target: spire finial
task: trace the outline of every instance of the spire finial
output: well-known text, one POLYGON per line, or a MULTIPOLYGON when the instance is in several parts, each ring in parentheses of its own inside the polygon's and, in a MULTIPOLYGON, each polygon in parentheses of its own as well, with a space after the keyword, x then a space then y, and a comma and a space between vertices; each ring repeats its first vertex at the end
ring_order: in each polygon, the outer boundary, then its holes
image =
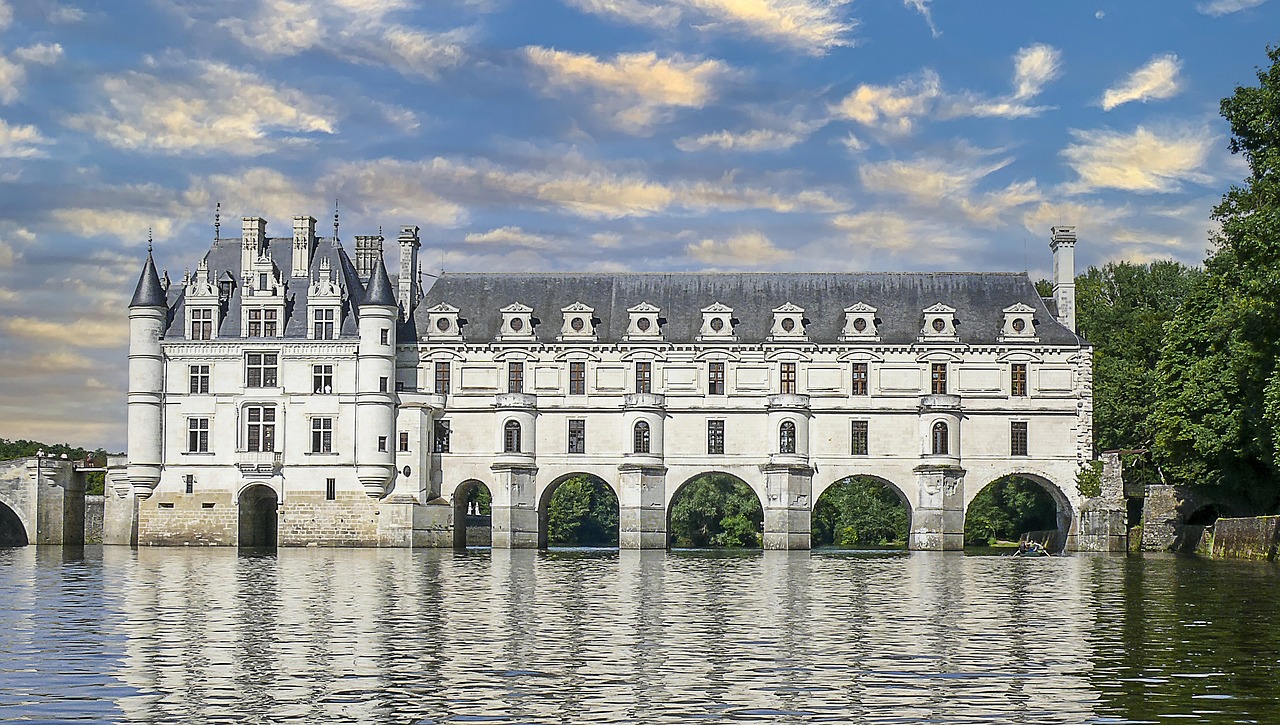
POLYGON ((378 234, 379 238, 383 238, 383 229, 381 225, 379 225, 378 230, 378 234))
POLYGON ((215 212, 214 223, 215 233, 213 242, 215 247, 217 247, 220 234, 220 201, 215 204, 215 212))
POLYGON ((153 232, 152 227, 148 226, 148 245, 147 250, 149 255, 151 255, 153 248, 153 232))
POLYGON ((338 200, 339 199, 335 198, 334 227, 334 236, 335 242, 338 238, 339 224, 339 213, 338 200))

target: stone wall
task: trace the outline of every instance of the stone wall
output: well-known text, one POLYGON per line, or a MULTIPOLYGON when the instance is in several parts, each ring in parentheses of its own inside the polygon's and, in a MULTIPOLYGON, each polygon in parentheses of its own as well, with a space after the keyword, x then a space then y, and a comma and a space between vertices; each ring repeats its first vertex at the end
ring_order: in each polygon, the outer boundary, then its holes
POLYGON ((84 538, 84 544, 103 544, 105 496, 101 495, 86 495, 85 500, 84 538))
POLYGON ((332 546, 375 547, 379 545, 377 521, 379 514, 378 501, 361 492, 338 491, 335 501, 326 500, 324 496, 304 493, 290 493, 281 509, 279 521, 279 546, 332 546))
POLYGON ((163 495, 158 494, 138 502, 137 542, 142 545, 211 545, 236 546, 238 538, 238 512, 230 493, 203 492, 189 496, 163 495))
POLYGON ((1265 516, 1245 518, 1221 518, 1216 521, 1213 528, 1211 553, 1214 558, 1228 558, 1262 560, 1276 560, 1277 548, 1280 543, 1280 516, 1265 516))

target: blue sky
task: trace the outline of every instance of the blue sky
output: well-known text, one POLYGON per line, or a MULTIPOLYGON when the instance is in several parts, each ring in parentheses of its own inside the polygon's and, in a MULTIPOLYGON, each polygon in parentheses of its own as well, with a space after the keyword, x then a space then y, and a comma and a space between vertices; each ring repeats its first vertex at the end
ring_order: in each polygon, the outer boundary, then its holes
POLYGON ((344 237, 418 224, 430 270, 1022 270, 1047 277, 1049 226, 1076 224, 1081 267, 1113 260, 1202 259, 1208 243, 1210 207, 1246 170, 1229 152, 1217 102, 1237 85, 1250 84, 1280 26, 1279 0, 982 0, 232 0, 0 1, 0 414, 0 434, 120 448, 124 444, 125 307, 152 228, 158 263, 178 279, 211 242, 214 203, 223 204, 223 236, 238 235, 240 215, 267 217, 269 234, 288 235, 293 214, 311 214, 327 231, 338 198, 344 237))

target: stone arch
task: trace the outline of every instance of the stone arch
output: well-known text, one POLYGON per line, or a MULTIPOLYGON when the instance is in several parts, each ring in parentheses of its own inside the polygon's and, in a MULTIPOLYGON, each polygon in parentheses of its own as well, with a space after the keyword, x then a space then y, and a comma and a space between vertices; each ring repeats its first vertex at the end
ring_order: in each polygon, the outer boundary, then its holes
POLYGON ((712 476, 721 476, 732 479, 741 484, 754 495, 761 513, 761 522, 758 533, 760 538, 760 545, 763 546, 763 516, 765 499, 759 488, 741 476, 722 470, 710 470, 697 473, 688 477, 681 483, 672 489, 667 501, 667 548, 671 548, 673 541, 672 517, 677 503, 681 495, 685 493, 690 484, 705 477, 712 476))
MULTIPOLYGON (((619 513, 619 526, 621 517, 620 494, 617 484, 602 476, 586 471, 571 471, 558 476, 543 488, 538 499, 538 547, 543 550, 549 547, 549 516, 552 499, 557 489, 563 484, 571 479, 582 477, 594 480, 598 484, 603 484, 602 488, 610 493, 619 513)), ((618 533, 620 539, 620 529, 618 533)))
POLYGON ((1050 548, 1059 551, 1067 547, 1074 528, 1076 513, 1070 498, 1060 486, 1043 474, 1022 470, 1014 470, 996 476, 975 489, 971 496, 966 489, 965 516, 967 521, 970 508, 979 495, 994 483, 1010 478, 1018 478, 1035 483, 1050 496, 1056 507, 1056 528, 1058 538, 1050 548))
POLYGON ((243 487, 237 498, 238 512, 238 543, 240 548, 276 548, 278 541, 278 510, 279 498, 275 490, 266 484, 255 483, 243 487))
POLYGON ((1208 503, 1202 505, 1190 512, 1185 517, 1185 525, 1190 526, 1210 526, 1214 524, 1218 518, 1222 517, 1221 507, 1215 503, 1208 503))
POLYGON ((0 548, 27 546, 30 542, 26 528, 17 512, 4 503, 0 501, 0 548))
POLYGON ((857 473, 830 480, 824 485, 814 487, 812 512, 816 512, 823 496, 842 483, 854 479, 864 479, 874 482, 893 494, 905 510, 906 514, 906 533, 909 540, 912 525, 914 512, 911 500, 899 485, 884 477, 871 474, 857 473))
POLYGON ((492 503, 488 514, 479 513, 479 508, 473 513, 471 503, 476 500, 476 494, 483 490, 492 502, 492 491, 488 485, 477 479, 469 479, 457 485, 452 493, 453 515, 453 545, 455 549, 466 549, 468 545, 483 546, 480 539, 486 539, 489 546, 492 542, 492 503), (488 536, 479 535, 479 530, 488 530, 488 536))

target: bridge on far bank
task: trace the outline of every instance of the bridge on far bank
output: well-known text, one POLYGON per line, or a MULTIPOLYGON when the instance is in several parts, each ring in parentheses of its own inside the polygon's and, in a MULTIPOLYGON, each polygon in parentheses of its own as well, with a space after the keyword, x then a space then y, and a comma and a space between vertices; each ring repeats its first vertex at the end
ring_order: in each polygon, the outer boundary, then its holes
POLYGON ((99 469, 77 467, 71 460, 41 456, 34 456, 0 462, 0 546, 51 545, 81 545, 85 543, 86 498, 85 493, 86 474, 99 469))

